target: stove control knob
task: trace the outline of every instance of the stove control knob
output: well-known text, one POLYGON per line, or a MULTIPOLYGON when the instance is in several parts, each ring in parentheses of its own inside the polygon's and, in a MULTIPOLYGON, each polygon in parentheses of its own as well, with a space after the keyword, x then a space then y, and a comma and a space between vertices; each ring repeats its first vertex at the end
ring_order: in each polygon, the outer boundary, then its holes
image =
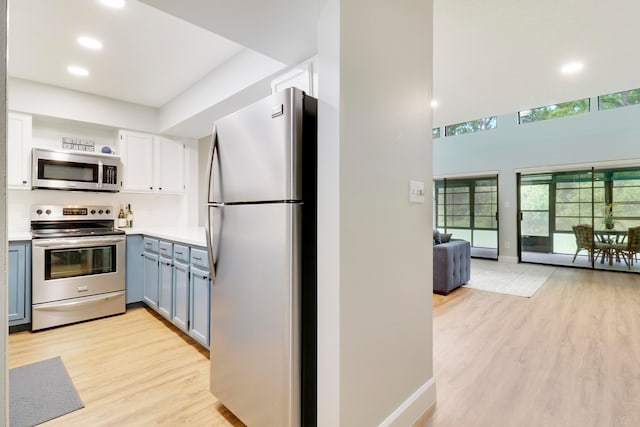
POLYGON ((97 210, 93 209, 89 212, 93 215, 95 215, 96 211, 97 210))
POLYGON ((53 212, 49 209, 48 209, 44 212, 48 215, 49 215, 53 212))
POLYGON ((37 209, 36 212, 37 215, 41 215, 43 213, 42 209, 37 209))
POLYGON ((98 214, 101 214, 99 215, 103 214, 103 210, 101 208, 98 212, 98 214))
POLYGON ((111 210, 108 209, 104 212, 108 215, 111 213, 111 210))

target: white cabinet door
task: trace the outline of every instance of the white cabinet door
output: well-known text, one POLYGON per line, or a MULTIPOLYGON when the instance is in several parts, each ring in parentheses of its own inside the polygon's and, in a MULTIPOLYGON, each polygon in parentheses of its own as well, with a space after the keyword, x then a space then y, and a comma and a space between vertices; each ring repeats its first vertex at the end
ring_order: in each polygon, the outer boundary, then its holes
POLYGON ((174 194, 184 192, 184 166, 185 148, 184 143, 160 136, 128 131, 120 131, 120 149, 123 168, 122 191, 126 192, 147 193, 163 193, 174 194))
POLYGON ((127 131, 120 131, 120 146, 121 158, 123 165, 122 190, 132 192, 154 192, 153 171, 153 165, 154 161, 153 150, 153 135, 127 131))
POLYGON ((32 134, 32 120, 31 116, 9 112, 8 117, 7 154, 8 158, 7 165, 7 184, 9 189, 30 189, 32 134))
POLYGON ((156 153, 155 158, 155 178, 156 188, 158 192, 167 193, 182 193, 184 190, 184 154, 185 148, 182 142, 176 141, 160 136, 156 136, 154 148, 156 153))

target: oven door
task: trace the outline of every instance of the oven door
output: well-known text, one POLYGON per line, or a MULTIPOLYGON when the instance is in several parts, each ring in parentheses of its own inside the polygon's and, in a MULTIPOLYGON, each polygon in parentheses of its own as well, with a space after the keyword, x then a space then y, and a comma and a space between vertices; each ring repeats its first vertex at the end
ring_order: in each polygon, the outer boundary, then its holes
POLYGON ((99 237, 37 239, 32 241, 32 292, 33 304, 37 304, 125 290, 125 266, 126 236, 105 236, 99 237))

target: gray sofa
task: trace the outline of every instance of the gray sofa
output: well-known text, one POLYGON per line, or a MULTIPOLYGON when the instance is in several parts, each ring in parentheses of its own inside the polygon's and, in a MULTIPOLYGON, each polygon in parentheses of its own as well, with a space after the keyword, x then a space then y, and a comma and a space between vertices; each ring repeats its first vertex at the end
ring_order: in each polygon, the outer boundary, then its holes
POLYGON ((433 292, 446 295, 453 290, 466 283, 470 280, 470 243, 464 240, 459 240, 453 239, 446 243, 434 244, 433 249, 433 292))

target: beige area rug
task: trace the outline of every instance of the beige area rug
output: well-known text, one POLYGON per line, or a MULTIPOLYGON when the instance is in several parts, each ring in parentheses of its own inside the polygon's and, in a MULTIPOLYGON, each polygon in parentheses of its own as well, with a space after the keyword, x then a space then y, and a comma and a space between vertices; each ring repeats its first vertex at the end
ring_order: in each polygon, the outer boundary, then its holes
POLYGON ((556 267, 530 264, 520 264, 500 263, 495 261, 478 259, 471 259, 471 269, 470 280, 464 287, 481 290, 525 297, 531 297, 539 289, 555 270, 556 267))

